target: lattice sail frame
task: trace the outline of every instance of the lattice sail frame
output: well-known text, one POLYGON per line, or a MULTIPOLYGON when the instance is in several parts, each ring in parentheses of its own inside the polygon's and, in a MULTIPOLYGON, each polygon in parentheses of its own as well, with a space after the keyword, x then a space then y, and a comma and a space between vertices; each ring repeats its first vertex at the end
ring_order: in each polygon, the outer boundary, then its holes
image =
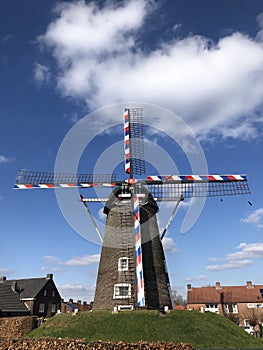
MULTIPOLYGON (((181 194, 186 198, 212 196, 241 195, 250 193, 246 175, 238 175, 234 174, 228 175, 184 175, 148 176, 146 180, 138 179, 116 180, 116 174, 75 174, 63 173, 57 174, 45 172, 40 172, 25 170, 19 170, 14 189, 30 189, 69 188, 111 187, 121 186, 124 184, 130 185, 142 184, 150 191, 156 201, 171 201, 176 200, 181 194)), ((105 202, 107 199, 103 198, 97 198, 97 201, 105 202)), ((94 197, 89 201, 95 201, 94 197)))
POLYGON ((124 142, 125 164, 125 169, 126 173, 130 174, 130 178, 133 178, 133 174, 141 175, 146 173, 146 169, 144 155, 144 144, 143 121, 143 112, 142 108, 134 108, 130 109, 125 107, 123 116, 124 122, 124 142))
MULTIPOLYGON (((130 179, 117 181, 115 174, 75 174, 63 173, 57 174, 46 172, 38 172, 26 170, 19 170, 14 189, 27 189, 68 188, 114 187, 119 186, 126 186, 130 187, 131 201, 133 209, 134 227, 136 279, 137 291, 137 305, 141 307, 145 306, 145 297, 142 258, 141 233, 140 230, 140 194, 138 191, 141 185, 145 186, 152 195, 156 201, 178 201, 178 198, 188 198, 210 196, 220 196, 244 194, 250 194, 246 175, 179 175, 149 176, 145 179, 136 179, 132 176, 135 174, 141 175, 145 173, 144 147, 143 140, 142 108, 125 108, 123 117, 124 119, 124 142, 125 164, 125 171, 130 175, 130 179)), ((108 198, 90 198, 81 199, 84 202, 105 202, 108 198)))

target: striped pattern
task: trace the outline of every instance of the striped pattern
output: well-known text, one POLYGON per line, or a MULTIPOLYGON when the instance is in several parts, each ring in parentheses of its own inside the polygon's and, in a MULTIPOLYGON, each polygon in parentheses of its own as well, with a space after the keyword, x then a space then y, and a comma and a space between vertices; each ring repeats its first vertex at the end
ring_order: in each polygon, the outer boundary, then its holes
POLYGON ((228 182, 246 182, 248 178, 244 175, 170 175, 163 176, 148 176, 146 180, 138 180, 134 178, 130 178, 126 180, 122 181, 108 182, 66 183, 16 183, 12 189, 35 189, 40 188, 44 189, 53 188, 72 188, 76 187, 80 188, 103 187, 111 187, 120 186, 124 183, 131 185, 138 183, 141 183, 147 185, 154 185, 170 183, 176 184, 185 183, 206 183, 215 182, 219 183, 228 182))
POLYGON ((212 181, 213 182, 234 181, 246 181, 247 177, 244 175, 174 175, 168 176, 170 175, 165 175, 163 176, 147 176, 147 181, 160 182, 176 182, 180 183, 185 182, 208 182, 212 181))
POLYGON ((129 111, 128 109, 124 109, 124 143, 125 161, 125 172, 130 174, 131 170, 131 164, 130 157, 131 159, 130 150, 130 130, 129 115, 129 111))
POLYGON ((135 240, 135 246, 136 268, 136 276, 137 298, 137 306, 141 307, 145 306, 144 282, 143 274, 142 257, 141 235, 140 228, 140 224, 139 203, 139 198, 136 196, 134 196, 134 218, 135 240))
POLYGON ((115 187, 116 185, 116 183, 90 183, 68 184, 57 184, 52 183, 48 184, 18 184, 14 185, 13 189, 46 189, 53 188, 51 189, 58 188, 76 188, 74 187, 82 188, 101 187, 115 187))

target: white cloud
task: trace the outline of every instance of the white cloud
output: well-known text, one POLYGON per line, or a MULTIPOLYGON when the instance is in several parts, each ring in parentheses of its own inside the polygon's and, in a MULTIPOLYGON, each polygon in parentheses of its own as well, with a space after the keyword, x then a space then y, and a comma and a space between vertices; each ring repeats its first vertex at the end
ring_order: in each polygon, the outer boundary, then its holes
POLYGON ((251 260, 247 259, 243 260, 240 260, 229 262, 219 265, 210 265, 205 268, 208 270, 213 271, 217 271, 231 269, 235 269, 242 268, 246 266, 251 264, 252 262, 251 260))
POLYGON ((241 219, 241 222, 245 223, 252 224, 259 228, 263 228, 263 208, 260 208, 256 210, 248 215, 247 216, 247 217, 241 219))
POLYGON ((12 34, 7 34, 6 36, 2 37, 1 42, 4 44, 15 38, 16 37, 12 34))
POLYGON ((229 269, 233 269, 242 268, 248 265, 252 264, 254 259, 263 257, 263 243, 240 243, 237 247, 238 251, 226 255, 225 259, 225 262, 221 264, 216 264, 207 266, 206 269, 212 271, 217 271, 229 269))
POLYGON ((240 250, 239 251, 227 255, 227 259, 230 260, 243 259, 247 259, 262 258, 263 256, 263 243, 258 242, 256 243, 242 243, 236 248, 240 250))
POLYGON ((257 34, 256 38, 259 42, 263 42, 263 13, 262 13, 258 15, 257 18, 258 23, 260 27, 261 28, 257 34))
POLYGON ((51 76, 51 75, 50 71, 48 67, 39 63, 35 63, 34 72, 34 78, 36 82, 40 85, 41 85, 44 83, 49 81, 51 76))
POLYGON ((71 284, 63 284, 65 285, 60 285, 58 288, 61 295, 64 300, 67 300, 71 298, 74 299, 85 301, 92 301, 94 297, 95 287, 96 286, 86 286, 79 284, 69 285, 71 284))
POLYGON ((66 261, 60 262, 61 265, 72 266, 86 266, 99 263, 100 255, 101 254, 96 254, 92 255, 87 255, 80 257, 75 257, 66 261))
POLYGON ((168 237, 164 237, 162 241, 163 245, 163 246, 165 253, 170 254, 172 254, 178 251, 178 249, 174 242, 172 238, 168 237))
MULTIPOLYGON (((234 33, 222 38, 216 44, 207 38, 193 35, 183 39, 178 39, 174 30, 174 38, 151 51, 143 49, 140 33, 146 27, 148 15, 154 11, 151 1, 131 0, 119 5, 108 2, 101 8, 93 2, 87 4, 83 1, 61 3, 56 9, 57 17, 49 26, 45 34, 39 37, 39 44, 50 48, 60 70, 57 76, 57 87, 63 95, 84 99, 91 109, 109 104, 128 101, 138 101, 159 104, 174 111, 192 126, 193 130, 203 138, 216 134, 225 137, 251 139, 260 135, 260 128, 255 126, 259 121, 257 110, 262 106, 263 90, 263 70, 262 66, 263 46, 259 40, 260 32, 255 40, 240 33, 234 33)), ((262 28, 262 15, 257 19, 262 28)))
POLYGON ((42 267, 41 266, 40 271, 45 271, 49 273, 52 273, 57 272, 62 270, 58 267, 51 267, 53 268, 47 267, 42 267))
POLYGON ((202 281, 206 279, 207 277, 204 275, 200 275, 196 277, 195 278, 189 277, 184 280, 187 282, 198 281, 202 281))
MULTIPOLYGON (((99 263, 100 255, 101 254, 94 254, 92 255, 87 255, 79 257, 74 257, 70 259, 64 261, 54 256, 45 256, 42 258, 44 263, 47 264, 61 265, 70 266, 86 266, 99 263)), ((50 268, 42 267, 42 270, 50 270, 50 268)), ((59 269, 58 267, 54 267, 53 269, 59 269)))
POLYGON ((57 257, 53 256, 48 255, 50 256, 45 256, 42 258, 45 264, 46 263, 48 264, 55 263, 59 262, 59 259, 57 257))
POLYGON ((0 164, 6 164, 11 162, 14 161, 14 157, 7 157, 1 154, 0 155, 0 164))
POLYGON ((199 275, 197 278, 197 280, 201 281, 199 280, 205 280, 206 278, 206 276, 204 275, 199 275))

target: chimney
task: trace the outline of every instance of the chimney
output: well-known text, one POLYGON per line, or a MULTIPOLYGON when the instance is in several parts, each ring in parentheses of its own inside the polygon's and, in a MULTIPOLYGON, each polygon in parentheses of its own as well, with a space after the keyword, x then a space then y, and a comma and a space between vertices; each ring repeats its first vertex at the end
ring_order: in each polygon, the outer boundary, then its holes
POLYGON ((17 292, 18 290, 17 286, 17 282, 16 281, 12 281, 11 286, 11 287, 13 291, 13 292, 17 292))
POLYGON ((0 282, 5 281, 6 281, 6 276, 1 276, 0 278, 0 282))
POLYGON ((51 279, 52 281, 53 278, 53 274, 51 273, 46 275, 46 279, 51 279))
POLYGON ((192 288, 191 284, 187 284, 187 290, 190 291, 192 290, 192 288))
POLYGON ((220 282, 216 282, 216 284, 215 288, 218 289, 222 289, 221 284, 220 286, 220 282))
POLYGON ((248 289, 252 289, 253 287, 252 282, 251 281, 247 281, 247 287, 248 289))

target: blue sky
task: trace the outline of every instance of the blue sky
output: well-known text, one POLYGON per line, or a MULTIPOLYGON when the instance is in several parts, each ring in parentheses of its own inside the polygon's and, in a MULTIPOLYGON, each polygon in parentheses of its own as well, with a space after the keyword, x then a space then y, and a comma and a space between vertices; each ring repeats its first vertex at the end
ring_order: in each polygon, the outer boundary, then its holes
MULTIPOLYGON (((256 284, 262 284, 263 232, 262 176, 263 68, 263 8, 261 0, 219 1, 170 0, 164 1, 55 1, 43 0, 22 2, 11 0, 0 3, 0 82, 1 86, 0 135, 0 218, 1 240, 0 274, 12 278, 40 277, 52 271, 62 296, 89 301, 93 299, 100 249, 94 230, 74 191, 69 193, 69 199, 58 199, 53 190, 27 191, 12 191, 18 168, 42 171, 54 171, 60 147, 66 135, 81 127, 84 119, 88 143, 78 163, 79 171, 86 173, 109 166, 117 172, 119 178, 125 178, 122 166, 122 106, 134 102, 145 107, 146 158, 149 162, 147 170, 170 169, 167 162, 162 163, 157 151, 164 151, 180 174, 190 173, 195 158, 191 140, 201 145, 209 172, 215 174, 247 174, 252 195, 220 198, 208 198, 200 215, 192 227, 183 234, 181 228, 191 203, 187 202, 181 206, 164 242, 171 283, 179 293, 185 295, 187 282, 194 286, 213 285, 218 280, 223 285, 243 285, 249 280, 256 284), (75 219, 86 233, 75 232, 61 206, 60 200, 67 202, 68 210, 74 212, 75 219), (192 134, 190 142, 177 123, 179 119, 185 122, 192 134), (157 118, 148 112, 153 104, 159 113, 157 118), (109 155, 119 154, 113 162, 105 162, 109 155)), ((161 227, 165 225, 172 209, 171 205, 162 205, 158 219, 161 227)), ((101 205, 93 205, 92 210, 102 230, 104 221, 101 205)), ((70 167, 70 159, 75 156, 73 150, 64 165, 70 167)), ((200 164, 194 164, 197 171, 200 164)), ((77 143, 74 139, 74 152, 77 143)))

